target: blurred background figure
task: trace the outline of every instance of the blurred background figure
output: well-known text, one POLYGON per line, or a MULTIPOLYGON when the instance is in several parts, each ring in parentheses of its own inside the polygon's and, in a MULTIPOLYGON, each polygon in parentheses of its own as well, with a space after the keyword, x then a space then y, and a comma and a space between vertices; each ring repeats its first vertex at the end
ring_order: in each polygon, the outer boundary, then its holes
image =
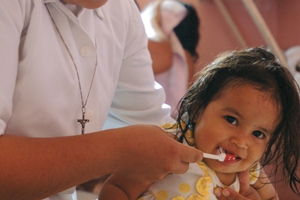
POLYGON ((174 0, 158 0, 149 3, 141 12, 142 19, 144 23, 149 42, 148 46, 153 62, 153 69, 156 81, 165 88, 166 96, 166 103, 170 105, 172 109, 172 116, 176 117, 176 107, 180 99, 186 92, 194 74, 194 66, 198 58, 197 48, 200 37, 199 31, 200 21, 195 8, 190 4, 174 0))

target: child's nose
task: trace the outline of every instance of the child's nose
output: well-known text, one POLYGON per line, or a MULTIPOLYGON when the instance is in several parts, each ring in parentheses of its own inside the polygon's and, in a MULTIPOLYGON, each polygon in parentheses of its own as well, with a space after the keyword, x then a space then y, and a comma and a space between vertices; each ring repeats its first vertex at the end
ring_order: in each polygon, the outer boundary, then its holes
POLYGON ((249 139, 247 136, 240 134, 238 136, 234 136, 230 138, 230 142, 239 148, 248 149, 249 144, 248 144, 250 140, 249 139))

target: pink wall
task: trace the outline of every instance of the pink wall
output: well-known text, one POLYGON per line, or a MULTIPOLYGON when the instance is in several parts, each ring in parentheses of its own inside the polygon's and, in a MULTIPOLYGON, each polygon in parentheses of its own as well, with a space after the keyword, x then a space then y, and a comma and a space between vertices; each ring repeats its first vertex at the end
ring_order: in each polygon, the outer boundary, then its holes
MULTIPOLYGON (((227 50, 238 49, 242 47, 237 40, 223 16, 213 0, 202 0, 198 1, 189 0, 193 4, 197 3, 198 12, 202 22, 200 31, 202 38, 199 45, 199 52, 201 57, 197 66, 196 69, 201 69, 206 64, 212 61, 213 58, 219 53, 227 50)), ((292 46, 300 44, 300 38, 298 34, 300 30, 300 24, 295 16, 299 16, 300 1, 296 0, 291 0, 287 1, 281 0, 254 0, 256 5, 274 38, 282 51, 284 51, 292 46)), ((252 46, 267 45, 262 36, 241 0, 238 1, 234 0, 223 0, 223 1, 233 20, 245 41, 248 47, 252 46)))

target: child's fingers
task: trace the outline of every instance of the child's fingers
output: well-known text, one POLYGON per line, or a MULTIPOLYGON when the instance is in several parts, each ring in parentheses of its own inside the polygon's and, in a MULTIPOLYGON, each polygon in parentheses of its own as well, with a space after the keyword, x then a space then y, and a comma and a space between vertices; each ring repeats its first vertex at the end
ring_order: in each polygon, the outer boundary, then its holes
POLYGON ((229 188, 222 188, 218 187, 214 189, 214 193, 216 196, 218 200, 250 200, 253 198, 249 198, 240 194, 233 190, 229 188))
POLYGON ((214 193, 218 199, 219 200, 244 200, 257 199, 257 200, 261 199, 258 193, 254 188, 250 186, 249 171, 247 170, 243 172, 239 172, 238 175, 240 183, 240 193, 238 193, 235 191, 229 188, 219 188, 219 187, 214 189, 214 193))

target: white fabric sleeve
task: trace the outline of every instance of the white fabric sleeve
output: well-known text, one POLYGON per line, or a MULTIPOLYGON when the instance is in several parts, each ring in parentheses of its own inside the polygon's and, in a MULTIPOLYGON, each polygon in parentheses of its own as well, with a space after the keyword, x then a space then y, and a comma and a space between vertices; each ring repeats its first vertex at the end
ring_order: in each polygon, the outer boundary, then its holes
POLYGON ((13 97, 17 76, 19 57, 18 53, 19 51, 19 44, 23 29, 26 23, 24 19, 26 14, 24 12, 25 8, 32 6, 26 1, 0 1, 0 22, 1 26, 0 31, 0 89, 0 135, 5 133, 6 124, 10 117, 12 113, 13 97))
POLYGON ((140 15, 138 8, 134 3, 130 1, 132 9, 127 12, 131 14, 130 24, 128 25, 127 40, 121 70, 116 90, 108 117, 103 129, 119 127, 132 124, 152 124, 161 125, 168 122, 172 122, 173 120, 170 116, 170 107, 164 103, 165 101, 165 93, 162 87, 154 81, 154 75, 152 69, 152 61, 147 46, 148 41, 140 15))

